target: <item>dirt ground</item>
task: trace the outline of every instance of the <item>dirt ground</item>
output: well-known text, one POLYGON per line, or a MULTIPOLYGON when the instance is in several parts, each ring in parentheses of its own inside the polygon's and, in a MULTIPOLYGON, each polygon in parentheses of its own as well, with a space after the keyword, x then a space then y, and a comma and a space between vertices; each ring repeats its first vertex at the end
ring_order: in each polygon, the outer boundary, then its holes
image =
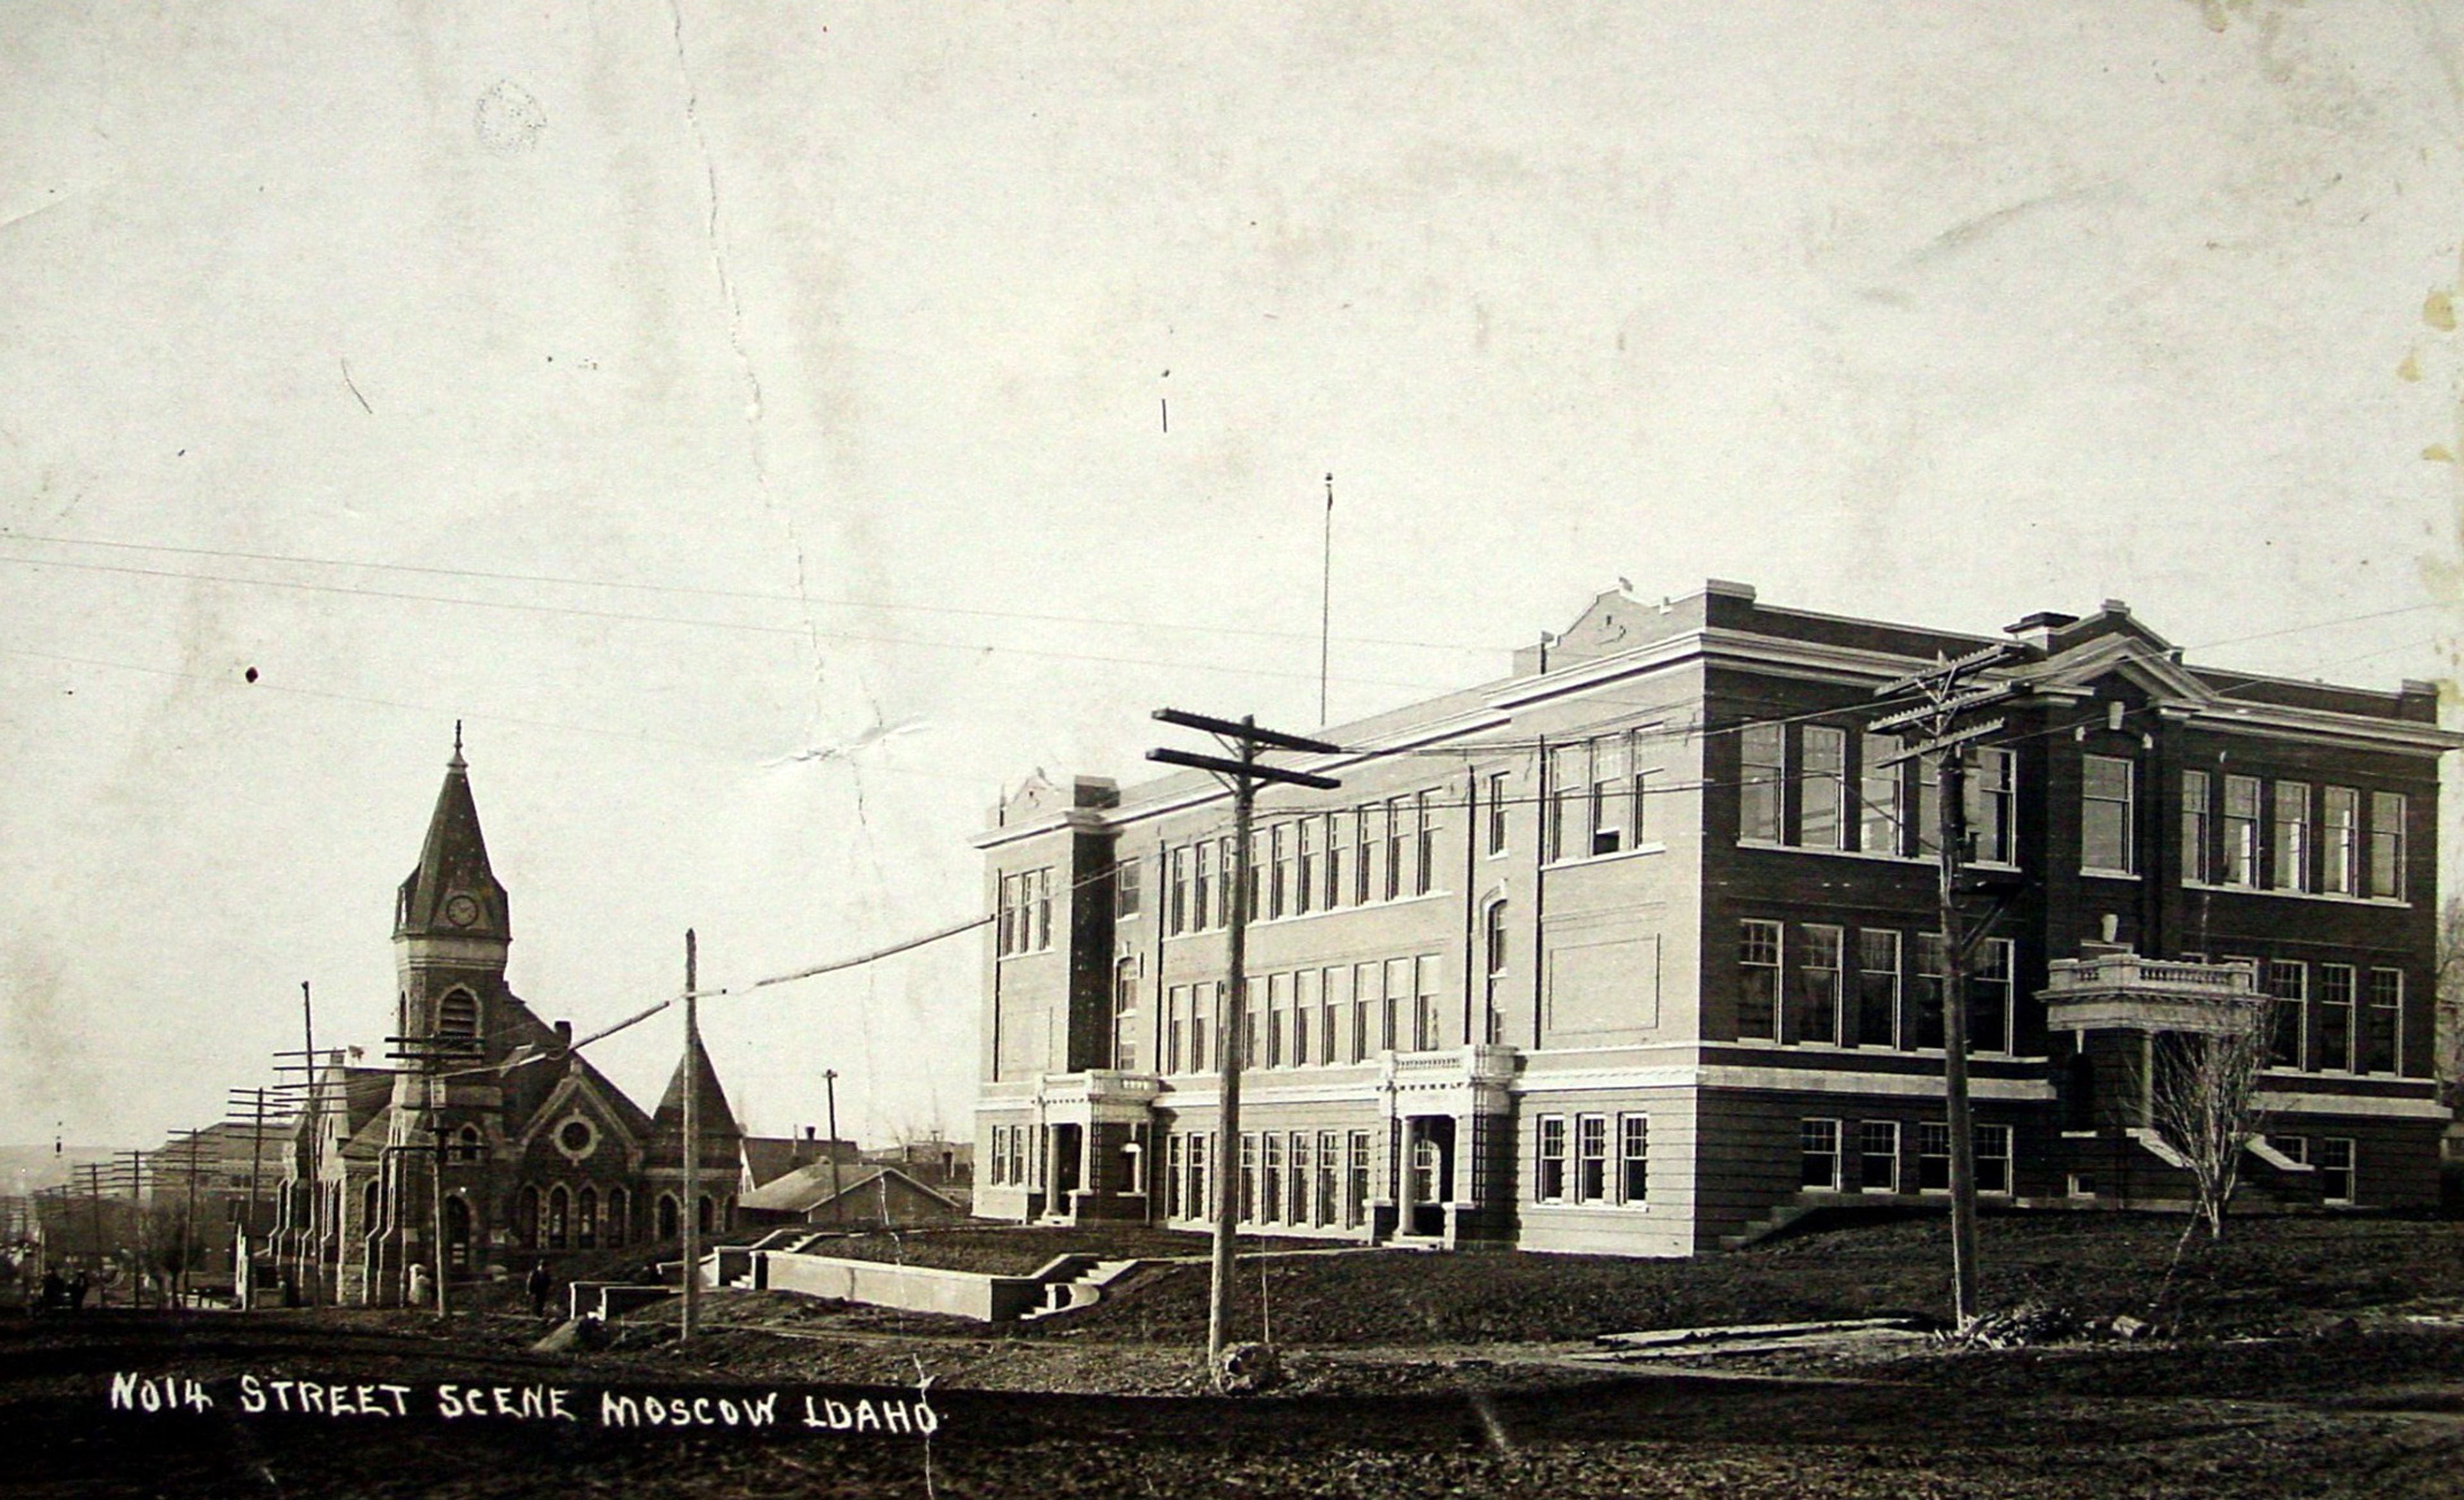
POLYGON ((682 1347, 655 1311, 618 1329, 611 1348, 533 1354, 539 1327, 513 1314, 435 1319, 401 1313, 130 1314, 0 1321, 0 1493, 81 1496, 993 1495, 2064 1496, 2464 1496, 2464 1240, 2451 1224, 2280 1220, 2195 1262, 2164 1323, 2138 1337, 2076 1331, 2152 1291, 2171 1225, 2111 1220, 1993 1221, 1987 1243, 1997 1302, 2057 1311, 2023 1347, 1979 1348, 1914 1335, 1630 1365, 1596 1364, 1589 1334, 1694 1320, 1730 1322, 1924 1307, 1941 1274, 1937 1224, 1859 1228, 1689 1264, 1607 1263, 1519 1256, 1367 1255, 1264 1262, 1288 1379, 1257 1397, 1218 1398, 1199 1377, 1177 1269, 1087 1315, 1011 1334, 764 1293, 713 1294, 710 1332, 682 1347), (605 1428, 590 1421, 248 1414, 235 1401, 240 1377, 397 1384, 414 1406, 438 1384, 567 1387, 586 1415, 601 1391, 711 1401, 774 1393, 784 1406, 930 1401, 933 1436, 783 1422, 767 1429, 605 1428), (216 1401, 211 1411, 112 1411, 114 1373, 199 1380, 216 1401))

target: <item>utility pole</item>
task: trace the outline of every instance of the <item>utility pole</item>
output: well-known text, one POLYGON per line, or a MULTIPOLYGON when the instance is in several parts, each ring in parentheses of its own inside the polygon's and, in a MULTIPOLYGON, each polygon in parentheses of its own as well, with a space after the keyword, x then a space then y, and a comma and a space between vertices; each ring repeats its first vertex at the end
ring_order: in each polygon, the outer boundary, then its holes
POLYGON ((844 1206, 839 1198, 841 1187, 839 1164, 835 1149, 837 1138, 835 1105, 835 1079, 839 1075, 833 1068, 824 1072, 827 1103, 827 1120, 828 1139, 824 1145, 830 1166, 831 1199, 834 1224, 844 1224, 844 1206))
POLYGON ((1969 956, 2000 914, 2001 904, 1972 929, 1967 929, 1959 901, 1969 839, 1965 795, 1967 757, 1973 742, 2004 729, 2002 717, 1963 724, 1959 720, 1970 711, 2009 697, 2017 690, 2013 683, 1980 688, 1964 685, 1970 674, 2002 660, 2010 648, 1996 645, 1936 665, 1875 690, 1877 697, 1922 692, 1925 703, 1873 721, 1870 732, 1901 734, 1904 748, 1877 766, 1927 757, 1934 766, 1939 789, 1936 827, 1939 921, 1942 927, 1946 1110, 1949 1137, 1954 1312, 1956 1325, 1964 1331, 1979 1314, 1972 1111, 1969 1087, 1967 981, 1969 956))
MULTIPOLYGON (((108 1257, 104 1247, 101 1208, 100 1168, 99 1164, 88 1162, 84 1169, 88 1176, 90 1212, 89 1217, 98 1273, 108 1257)), ((107 1294, 98 1274, 95 1287, 99 1308, 104 1305, 102 1300, 107 1294)))
POLYGON ((685 1047, 683 1062, 683 1148, 681 1232, 684 1271, 678 1341, 689 1340, 695 1333, 699 1307, 698 1163, 699 1143, 698 1059, 700 1045, 697 1024, 697 938, 691 928, 685 936, 685 990, 683 998, 685 1047))
POLYGON ((1319 703, 1321 726, 1329 722, 1330 716, 1328 693, 1331 629, 1331 524, 1334 499, 1332 486, 1334 475, 1330 472, 1325 475, 1326 491, 1322 545, 1320 686, 1319 703))
POLYGON ((1163 708, 1153 716, 1161 721, 1214 734, 1236 753, 1233 760, 1160 748, 1149 751, 1149 761, 1207 771, 1229 787, 1235 800, 1234 865, 1222 874, 1229 887, 1226 1004, 1217 1023, 1221 1054, 1219 1123, 1215 1171, 1217 1194, 1209 1301, 1208 1361, 1213 1379, 1221 1386, 1235 1239, 1240 1210, 1238 1173, 1240 1084, 1245 1045, 1245 952, 1252 820, 1256 788, 1262 782, 1330 790, 1342 784, 1334 778, 1262 765, 1257 759, 1263 747, 1324 754, 1339 753, 1339 746, 1258 727, 1249 715, 1237 722, 1163 708))
MULTIPOLYGON (((313 999, 310 981, 302 981, 303 1049, 302 1061, 307 1088, 306 1108, 312 1122, 304 1246, 301 1281, 311 1309, 321 1305, 322 1247, 321 1221, 326 1213, 326 1199, 321 1169, 324 1125, 320 1103, 318 1063, 313 1037, 313 999)), ((347 1108, 347 1086, 341 1107, 347 1108)))

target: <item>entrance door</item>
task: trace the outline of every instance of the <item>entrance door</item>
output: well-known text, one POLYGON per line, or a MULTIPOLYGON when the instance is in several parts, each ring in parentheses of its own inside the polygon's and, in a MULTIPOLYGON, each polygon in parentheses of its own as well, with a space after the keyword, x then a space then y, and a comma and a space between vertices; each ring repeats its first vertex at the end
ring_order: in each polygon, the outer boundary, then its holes
POLYGON ((1421 1236, 1442 1236, 1446 1226, 1446 1205, 1453 1196, 1455 1121, 1449 1115, 1412 1118, 1409 1133, 1411 1185, 1411 1233, 1421 1236))
POLYGON ((1053 1157, 1051 1208, 1057 1211, 1066 1207, 1066 1196, 1082 1185, 1083 1127, 1072 1124, 1063 1124, 1050 1127, 1053 1157))

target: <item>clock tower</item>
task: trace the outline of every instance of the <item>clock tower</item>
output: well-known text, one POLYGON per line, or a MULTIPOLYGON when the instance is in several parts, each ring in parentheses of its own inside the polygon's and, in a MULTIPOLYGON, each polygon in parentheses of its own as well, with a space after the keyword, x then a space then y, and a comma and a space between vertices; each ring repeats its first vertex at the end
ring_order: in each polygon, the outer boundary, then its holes
POLYGON ((427 832, 418 866, 399 888, 394 933, 400 995, 396 1035, 422 1041, 468 1037, 478 1044, 473 1062, 497 1062, 516 1040, 507 1023, 505 971, 511 938, 508 895, 492 871, 470 784, 457 723, 454 749, 427 832))

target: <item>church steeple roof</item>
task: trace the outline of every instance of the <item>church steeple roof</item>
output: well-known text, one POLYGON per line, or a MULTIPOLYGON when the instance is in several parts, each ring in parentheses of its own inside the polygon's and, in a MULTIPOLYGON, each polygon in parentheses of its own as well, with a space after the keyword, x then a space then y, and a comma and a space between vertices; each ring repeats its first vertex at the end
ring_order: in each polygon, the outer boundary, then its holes
POLYGON ((693 1068, 697 1075, 698 1127, 708 1152, 711 1142, 738 1138, 742 1133, 730 1109, 708 1052, 696 1035, 676 1067, 653 1114, 654 1135, 680 1138, 683 1129, 683 1104, 687 1067, 693 1068))
POLYGON ((438 936, 510 938, 510 917, 507 894, 493 873, 471 787, 457 721, 453 752, 429 825, 418 866, 400 887, 395 937, 438 936))

